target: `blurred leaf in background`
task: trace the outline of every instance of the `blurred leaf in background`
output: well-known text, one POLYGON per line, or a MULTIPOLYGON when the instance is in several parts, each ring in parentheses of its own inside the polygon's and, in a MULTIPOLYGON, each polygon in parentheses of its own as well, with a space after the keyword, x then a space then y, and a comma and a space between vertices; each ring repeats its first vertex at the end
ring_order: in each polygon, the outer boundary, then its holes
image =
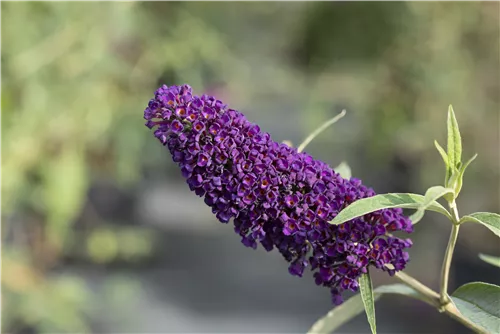
POLYGON ((4 272, 20 273, 26 282, 16 280, 17 274, 4 279, 4 330, 17 332, 19 326, 27 326, 41 332, 54 331, 71 332, 90 331, 84 313, 88 300, 74 298, 86 296, 86 288, 71 278, 52 278, 49 271, 68 256, 80 255, 98 264, 108 263, 120 257, 128 261, 148 257, 151 252, 152 235, 142 233, 140 228, 132 229, 110 228, 100 215, 87 219, 80 219, 92 206, 87 203, 89 187, 103 179, 110 179, 123 189, 133 189, 140 177, 142 166, 165 160, 153 154, 144 154, 146 132, 136 131, 141 124, 140 111, 160 80, 172 83, 180 77, 188 79, 198 85, 203 84, 199 68, 206 67, 221 71, 224 66, 231 66, 232 59, 215 33, 175 3, 152 4, 142 3, 2 3, 2 84, 2 203, 4 246, 4 272), (159 22, 171 19, 167 30, 158 29, 159 22), (163 7, 163 16, 156 16, 154 7, 163 7), (77 250, 82 243, 81 238, 86 239, 83 253, 77 250), (21 255, 10 258, 10 249, 21 255), (164 73, 170 73, 170 78, 159 78, 164 73), (45 299, 51 304, 41 305, 45 299))

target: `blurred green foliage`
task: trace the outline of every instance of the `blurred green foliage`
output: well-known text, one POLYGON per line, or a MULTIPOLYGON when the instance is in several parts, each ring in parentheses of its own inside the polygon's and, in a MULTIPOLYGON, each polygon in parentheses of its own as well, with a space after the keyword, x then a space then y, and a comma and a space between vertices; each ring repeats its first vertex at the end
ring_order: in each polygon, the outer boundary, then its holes
POLYGON ((470 173, 484 210, 498 204, 498 193, 490 179, 499 177, 498 158, 499 67, 498 62, 498 3, 272 3, 124 2, 2 2, 2 145, 2 270, 3 332, 18 332, 28 327, 38 332, 92 332, 88 311, 92 297, 79 278, 53 276, 53 269, 66 257, 79 254, 100 266, 120 258, 133 262, 152 254, 153 235, 143 228, 112 227, 101 217, 88 218, 84 230, 74 228, 88 210, 88 188, 108 179, 125 191, 134 192, 148 168, 160 176, 169 165, 167 155, 158 155, 158 147, 142 127, 141 112, 157 85, 189 83, 198 91, 215 92, 239 108, 261 116, 263 126, 277 130, 276 140, 290 139, 297 143, 301 138, 279 137, 299 121, 304 123, 303 135, 333 114, 332 109, 349 105, 345 126, 336 127, 335 134, 319 137, 309 151, 324 160, 337 157, 333 164, 347 159, 357 175, 370 176, 379 167, 389 164, 394 179, 385 181, 396 186, 437 183, 441 165, 432 146, 432 135, 442 142, 447 105, 453 102, 462 128, 467 153, 479 152, 482 163, 470 173))

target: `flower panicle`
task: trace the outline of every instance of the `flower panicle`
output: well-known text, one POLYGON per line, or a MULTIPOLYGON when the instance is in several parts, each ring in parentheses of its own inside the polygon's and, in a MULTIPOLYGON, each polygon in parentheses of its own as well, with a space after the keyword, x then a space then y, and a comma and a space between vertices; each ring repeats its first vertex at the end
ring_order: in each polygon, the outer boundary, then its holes
POLYGON ((411 240, 388 236, 389 232, 400 231, 412 232, 412 224, 400 209, 381 210, 336 226, 328 223, 346 206, 359 199, 374 196, 375 192, 364 185, 357 178, 344 179, 325 163, 314 159, 308 154, 272 140, 269 134, 261 131, 259 126, 248 121, 244 115, 211 96, 196 96, 189 85, 167 87, 163 85, 155 93, 144 112, 147 127, 154 130, 155 137, 170 151, 173 161, 177 163, 190 189, 203 199, 220 222, 227 223, 233 218, 235 232, 241 236, 242 244, 255 249, 259 243, 268 251, 276 248, 290 264, 289 273, 301 277, 306 267, 313 269, 316 284, 330 288, 333 303, 342 304, 342 290, 358 291, 357 278, 368 270, 370 265, 392 274, 405 268, 410 256, 404 249, 411 247, 411 240))

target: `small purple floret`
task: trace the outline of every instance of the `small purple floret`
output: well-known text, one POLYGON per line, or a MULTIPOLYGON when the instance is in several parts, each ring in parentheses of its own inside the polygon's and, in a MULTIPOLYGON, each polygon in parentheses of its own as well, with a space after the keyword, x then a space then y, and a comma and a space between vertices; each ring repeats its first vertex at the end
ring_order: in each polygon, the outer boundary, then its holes
POLYGON ((236 233, 240 235, 245 246, 256 248, 259 242, 268 252, 275 247, 290 264, 289 273, 301 277, 305 268, 309 267, 313 270, 316 284, 330 288, 333 304, 342 304, 342 292, 346 290, 357 291, 359 287, 357 279, 372 266, 392 274, 405 268, 410 256, 403 250, 412 246, 411 240, 397 238, 386 234, 397 231, 412 232, 412 225, 409 219, 402 215, 402 209, 383 210, 366 215, 337 226, 328 224, 339 212, 354 201, 375 195, 373 190, 363 185, 360 180, 353 178, 346 180, 321 161, 315 160, 308 154, 272 140, 270 135, 248 121, 243 114, 228 107, 214 97, 205 95, 195 96, 188 85, 168 87, 164 85, 157 90, 144 112, 147 127, 154 130, 155 137, 169 149, 173 159, 178 165, 191 190, 203 197, 205 202, 221 222, 226 223, 233 219, 236 233))

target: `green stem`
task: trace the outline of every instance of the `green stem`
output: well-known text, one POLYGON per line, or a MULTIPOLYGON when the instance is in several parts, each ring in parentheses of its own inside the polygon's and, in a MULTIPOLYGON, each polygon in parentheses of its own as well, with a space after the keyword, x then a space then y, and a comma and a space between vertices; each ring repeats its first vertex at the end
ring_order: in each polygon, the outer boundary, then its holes
POLYGON ((459 230, 459 225, 458 223, 460 219, 455 200, 454 200, 449 203, 452 216, 452 229, 446 250, 443 262, 441 276, 440 292, 439 294, 412 277, 402 272, 399 272, 395 274, 397 278, 420 294, 425 302, 451 317, 477 333, 489 333, 481 327, 472 322, 461 314, 449 297, 447 292, 448 288, 449 275, 454 249, 457 241, 459 230))
POLYGON ((447 292, 448 291, 449 273, 453 256, 455 246, 457 241, 459 230, 459 224, 458 226, 459 216, 458 211, 456 206, 456 202, 453 200, 449 205, 452 215, 452 222, 453 224, 445 254, 443 261, 441 273, 440 296, 440 300, 442 307, 443 307, 450 302, 450 299, 447 292))
POLYGON ((403 272, 396 272, 395 277, 397 278, 417 292, 422 296, 424 301, 435 308, 439 308, 441 305, 439 299, 439 294, 409 275, 403 272))
POLYGON ((477 333, 482 334, 489 334, 483 328, 475 324, 468 319, 463 316, 453 303, 449 302, 443 306, 440 299, 440 295, 436 292, 423 284, 414 278, 402 272, 397 272, 394 276, 405 284, 410 287, 422 296, 422 300, 441 311, 470 329, 477 333))
POLYGON ((302 152, 305 147, 318 135, 340 119, 345 116, 346 112, 346 110, 342 110, 342 112, 328 121, 318 128, 312 133, 298 146, 297 150, 298 152, 302 152))

